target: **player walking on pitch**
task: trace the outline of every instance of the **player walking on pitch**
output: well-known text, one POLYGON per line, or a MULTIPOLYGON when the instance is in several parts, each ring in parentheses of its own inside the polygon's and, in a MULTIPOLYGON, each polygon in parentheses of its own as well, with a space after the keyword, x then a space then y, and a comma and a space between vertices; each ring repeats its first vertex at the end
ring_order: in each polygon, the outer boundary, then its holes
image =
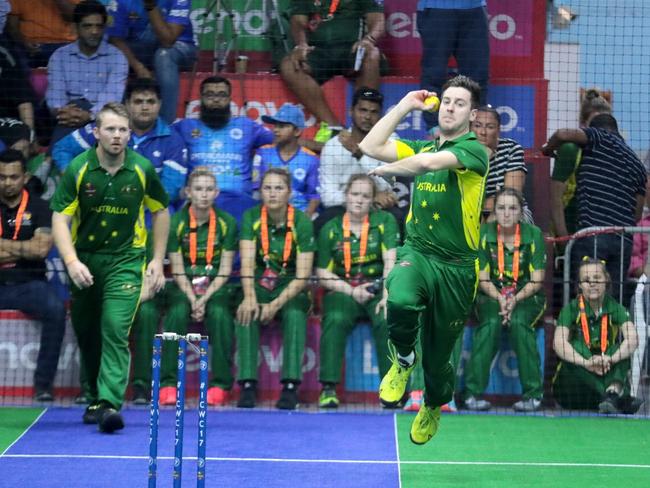
POLYGON ((83 416, 84 423, 97 423, 100 431, 110 433, 125 426, 119 410, 123 402, 128 379, 130 358, 128 336, 139 302, 145 265, 145 248, 147 237, 144 219, 145 206, 152 212, 153 258, 146 267, 146 274, 154 291, 159 291, 164 284, 163 263, 169 226, 168 198, 150 161, 126 147, 130 134, 128 113, 123 105, 109 102, 98 113, 94 130, 98 145, 74 158, 66 170, 51 201, 53 237, 72 281, 72 323, 80 347, 82 367, 89 382, 90 403, 83 416))
POLYGON ((424 444, 436 434, 440 418, 440 407, 452 399, 455 373, 449 361, 454 344, 461 333, 473 303, 478 283, 478 251, 480 216, 484 188, 488 167, 488 151, 468 128, 475 116, 480 96, 479 84, 464 76, 458 76, 446 82, 442 92, 439 116, 440 137, 434 141, 388 140, 402 119, 412 111, 435 109, 433 103, 425 99, 436 94, 423 90, 410 92, 374 126, 358 147, 369 156, 391 163, 375 168, 370 174, 384 177, 415 176, 410 210, 406 220, 406 242, 398 251, 396 264, 387 279, 388 299, 388 321, 390 344, 393 351, 392 366, 381 382, 379 392, 380 400, 387 405, 396 405, 404 396, 408 378, 416 363, 415 345, 421 325, 422 364, 425 382, 424 401, 411 427, 410 438, 415 444, 424 444))

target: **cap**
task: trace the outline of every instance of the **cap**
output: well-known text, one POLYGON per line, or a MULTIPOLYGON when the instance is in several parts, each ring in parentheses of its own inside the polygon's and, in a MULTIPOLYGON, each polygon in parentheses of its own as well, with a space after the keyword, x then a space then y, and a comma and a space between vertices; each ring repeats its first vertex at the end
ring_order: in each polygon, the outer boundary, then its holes
POLYGON ((284 103, 273 117, 265 115, 262 116, 263 122, 270 124, 287 123, 291 124, 300 129, 303 129, 305 125, 304 115, 302 109, 296 105, 284 103))
POLYGON ((8 148, 20 140, 25 139, 31 142, 31 132, 30 127, 18 119, 8 118, 0 118, 0 139, 8 148))

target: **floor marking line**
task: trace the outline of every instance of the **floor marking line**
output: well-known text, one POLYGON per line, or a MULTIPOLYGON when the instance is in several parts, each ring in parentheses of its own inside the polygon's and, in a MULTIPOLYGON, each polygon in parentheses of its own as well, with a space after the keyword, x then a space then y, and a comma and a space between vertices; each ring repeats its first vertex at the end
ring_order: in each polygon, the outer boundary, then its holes
POLYGON ((34 426, 47 411, 49 409, 45 408, 23 432, 0 454, 0 458, 4 457, 7 452, 34 426))
MULTIPOLYGON (((237 457, 206 457, 208 461, 251 462, 268 462, 338 464, 386 464, 419 465, 463 465, 533 467, 570 467, 650 469, 650 464, 587 463, 549 462, 510 462, 488 461, 422 461, 368 460, 334 459, 273 458, 237 457)), ((121 459, 148 460, 148 456, 134 455, 102 455, 48 454, 4 454, 2 458, 32 458, 55 459, 67 458, 74 459, 121 459)), ((158 460, 173 460, 174 456, 158 456, 158 460)), ((198 459, 194 456, 186 456, 183 460, 192 461, 198 459)))
POLYGON ((398 436, 397 419, 397 414, 394 413, 393 415, 394 433, 396 452, 397 467, 398 475, 398 488, 402 488, 401 479, 401 467, 400 463, 399 444, 398 436))

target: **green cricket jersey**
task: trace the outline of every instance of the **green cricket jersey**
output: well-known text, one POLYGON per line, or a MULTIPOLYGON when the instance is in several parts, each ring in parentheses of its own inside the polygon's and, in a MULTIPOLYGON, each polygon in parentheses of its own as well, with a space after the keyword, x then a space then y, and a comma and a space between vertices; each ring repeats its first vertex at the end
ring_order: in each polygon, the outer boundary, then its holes
MULTIPOLYGON (((360 275, 367 278, 381 277, 383 273, 383 265, 382 252, 396 248, 400 238, 398 225, 393 215, 385 211, 379 210, 369 213, 369 228, 366 254, 363 263, 360 259, 360 250, 361 236, 351 232, 350 239, 351 258, 352 264, 350 272, 351 278, 360 275)), ((330 270, 340 277, 345 277, 344 256, 343 244, 344 240, 343 225, 343 214, 328 221, 321 229, 318 240, 318 260, 317 267, 330 270)))
POLYGON ((489 166, 487 150, 476 138, 472 131, 450 141, 446 141, 439 148, 438 141, 416 141, 396 140, 398 160, 420 153, 429 152, 448 151, 454 154, 464 168, 433 171, 415 177, 410 208, 406 221, 406 240, 416 249, 426 254, 430 254, 447 261, 460 262, 468 262, 476 260, 479 241, 480 218, 485 184, 489 166))
MULTIPOLYGON (((592 350, 600 350, 600 337, 601 319, 603 315, 608 314, 608 345, 616 344, 622 325, 631 320, 628 311, 611 296, 606 295, 601 309, 598 314, 590 308, 589 302, 585 300, 585 310, 588 321, 591 346, 592 350)), ((562 309, 557 320, 557 327, 568 327, 570 330, 569 342, 575 346, 584 344, 584 338, 580 318, 579 303, 578 299, 574 299, 562 309)))
POLYGON ((234 251, 238 249, 237 226, 235 218, 228 213, 215 207, 216 219, 215 239, 213 249, 213 258, 211 264, 212 268, 206 269, 206 255, 209 226, 209 220, 198 226, 196 232, 197 236, 196 267, 192 268, 190 257, 190 228, 189 207, 186 206, 172 216, 167 251, 171 253, 182 253, 186 276, 207 276, 213 279, 218 273, 222 251, 234 251))
MULTIPOLYGON (((517 284, 517 291, 524 287, 530 281, 532 273, 536 270, 545 269, 546 263, 546 255, 544 238, 541 229, 536 226, 521 222, 520 227, 519 274, 517 284)), ((491 281, 500 290, 502 285, 499 279, 498 261, 497 222, 491 222, 482 225, 480 231, 481 238, 479 250, 479 261, 480 269, 489 272, 491 281)), ((513 267, 514 249, 510 249, 504 245, 504 269, 503 286, 513 286, 513 267)), ((538 294, 544 294, 544 290, 540 290, 538 294)))
MULTIPOLYGON (((297 209, 294 209, 294 229, 292 239, 291 252, 286 267, 283 272, 282 263, 286 232, 286 222, 277 227, 269 215, 268 221, 269 231, 269 268, 280 275, 279 282, 286 284, 295 277, 296 267, 296 257, 298 252, 314 252, 316 248, 312 222, 309 217, 297 209)), ((266 267, 261 241, 261 204, 246 211, 242 217, 240 239, 254 241, 256 245, 256 265, 255 276, 260 278, 266 267)))
POLYGON ((152 213, 168 207, 169 199, 150 161, 132 150, 127 148, 123 166, 112 176, 100 166, 95 148, 91 148, 73 159, 63 175, 50 204, 52 210, 72 217, 72 237, 77 251, 116 254, 132 249, 144 250, 147 238, 144 213, 145 205, 152 213))
POLYGON ((374 0, 341 0, 332 19, 327 20, 333 0, 324 0, 317 2, 313 0, 294 0, 291 6, 291 15, 304 15, 309 17, 312 22, 317 14, 323 19, 317 26, 315 30, 308 32, 308 41, 310 45, 327 46, 332 43, 348 42, 353 43, 358 40, 360 23, 364 18, 365 14, 373 12, 384 12, 383 4, 374 0))

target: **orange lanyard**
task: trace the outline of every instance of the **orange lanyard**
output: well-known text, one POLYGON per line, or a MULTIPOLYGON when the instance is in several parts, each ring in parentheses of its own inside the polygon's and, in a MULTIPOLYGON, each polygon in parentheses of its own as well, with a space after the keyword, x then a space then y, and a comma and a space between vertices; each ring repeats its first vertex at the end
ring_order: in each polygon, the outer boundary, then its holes
MULTIPOLYGON (((515 231, 513 265, 513 284, 516 289, 519 273, 519 251, 521 238, 520 233, 520 225, 517 223, 515 231)), ((504 249, 504 243, 501 234, 501 227, 497 223, 497 241, 498 253, 497 257, 498 263, 499 280, 503 282, 505 264, 504 249)))
MULTIPOLYGON (((589 348, 591 348, 591 344, 589 328, 585 308, 584 299, 581 294, 579 297, 579 304, 580 318, 584 341, 589 348)), ((601 317, 601 323, 600 344, 601 354, 605 353, 607 346, 607 326, 608 324, 607 313, 601 317)))
MULTIPOLYGON (((205 255, 206 261, 205 269, 208 270, 212 269, 212 263, 214 252, 214 248, 216 237, 216 211, 211 206, 209 215, 208 234, 206 253, 205 255)), ((195 213, 193 208, 190 204, 189 210, 190 226, 189 232, 190 256, 190 260, 192 268, 196 267, 197 253, 197 229, 198 227, 195 213)))
MULTIPOLYGON (((23 188, 21 199, 15 219, 15 228, 12 240, 17 240, 20 230, 22 223, 23 217, 28 203, 29 197, 29 193, 23 188)), ((0 213, 0 238, 3 234, 2 219, 0 213)))
MULTIPOLYGON (((287 221, 286 226, 287 230, 285 237, 282 261, 282 267, 286 268, 291 252, 293 236, 294 218, 294 208, 292 205, 288 205, 287 212, 287 221)), ((261 244, 265 262, 268 267, 269 264, 269 248, 268 213, 266 206, 264 204, 261 209, 261 244)))
MULTIPOLYGON (((346 212, 343 217, 343 231, 344 237, 343 241, 344 259, 344 265, 346 278, 350 278, 350 271, 352 266, 351 247, 351 242, 350 222, 348 213, 346 212)), ((367 249, 367 245, 369 230, 369 220, 368 215, 366 215, 363 222, 361 235, 359 257, 359 261, 360 265, 364 262, 367 249)))
MULTIPOLYGON (((340 0, 332 0, 329 7, 327 16, 325 20, 329 21, 333 18, 339 6, 340 0)), ((320 13, 317 13, 312 16, 316 22, 321 22, 322 20, 320 13)), ((321 0, 314 0, 314 7, 321 7, 321 0)))

